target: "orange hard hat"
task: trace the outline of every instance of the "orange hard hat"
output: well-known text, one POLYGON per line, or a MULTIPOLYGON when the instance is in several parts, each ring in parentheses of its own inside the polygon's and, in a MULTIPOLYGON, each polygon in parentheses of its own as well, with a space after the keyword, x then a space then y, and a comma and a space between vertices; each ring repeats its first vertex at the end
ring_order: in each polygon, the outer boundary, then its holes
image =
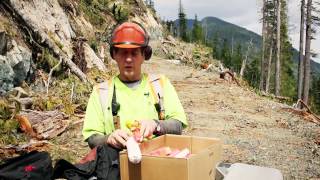
POLYGON ((146 31, 140 24, 132 22, 125 22, 116 27, 113 31, 113 32, 111 40, 111 46, 113 46, 119 48, 133 48, 144 47, 148 45, 148 40, 149 42, 148 36, 146 31))

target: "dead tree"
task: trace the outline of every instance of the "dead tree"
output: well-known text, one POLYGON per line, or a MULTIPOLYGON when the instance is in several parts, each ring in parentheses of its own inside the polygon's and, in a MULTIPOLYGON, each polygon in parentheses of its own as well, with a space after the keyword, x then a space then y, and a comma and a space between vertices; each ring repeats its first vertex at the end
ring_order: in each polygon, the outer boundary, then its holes
POLYGON ((298 99, 301 99, 302 97, 303 84, 304 66, 304 53, 303 55, 304 47, 304 34, 305 16, 305 0, 301 0, 301 13, 300 30, 300 36, 299 53, 299 61, 298 78, 298 99))
POLYGON ((269 52, 269 54, 267 66, 267 70, 266 83, 266 88, 265 86, 266 93, 269 93, 270 87, 270 81, 271 71, 271 67, 273 56, 273 46, 274 42, 273 38, 273 34, 271 34, 269 52))
POLYGON ((281 68, 280 57, 281 49, 280 45, 281 45, 281 10, 281 0, 277 0, 277 48, 276 59, 275 76, 275 94, 276 96, 280 96, 281 76, 280 78, 281 68))
POLYGON ((307 3, 307 7, 306 26, 306 41, 305 50, 304 67, 304 71, 303 90, 303 101, 307 104, 308 104, 308 100, 310 85, 310 58, 311 54, 310 50, 311 48, 312 30, 312 26, 311 28, 312 22, 312 17, 311 13, 312 9, 312 0, 308 0, 307 3))
POLYGON ((252 39, 249 40, 251 41, 249 41, 247 50, 244 60, 243 60, 240 72, 240 77, 242 78, 244 74, 245 69, 249 54, 252 47, 253 46, 252 39))
POLYGON ((265 47, 266 41, 266 22, 267 24, 266 15, 266 0, 263 0, 262 15, 262 50, 261 67, 260 80, 260 84, 259 88, 261 91, 265 90, 264 86, 265 82, 265 51, 266 45, 265 47))

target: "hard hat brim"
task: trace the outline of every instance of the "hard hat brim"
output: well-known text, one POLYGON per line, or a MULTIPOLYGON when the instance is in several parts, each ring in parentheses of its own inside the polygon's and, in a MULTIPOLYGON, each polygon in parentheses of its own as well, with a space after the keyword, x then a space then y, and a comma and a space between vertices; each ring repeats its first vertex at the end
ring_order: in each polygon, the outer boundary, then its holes
POLYGON ((142 46, 131 44, 116 44, 118 45, 114 45, 114 47, 121 48, 138 48, 142 47, 142 46))

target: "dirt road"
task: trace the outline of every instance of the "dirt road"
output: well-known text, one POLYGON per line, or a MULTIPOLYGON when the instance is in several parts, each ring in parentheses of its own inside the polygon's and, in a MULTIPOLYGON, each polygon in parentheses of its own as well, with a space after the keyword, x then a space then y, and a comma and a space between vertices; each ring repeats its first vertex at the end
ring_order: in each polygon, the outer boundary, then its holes
POLYGON ((145 71, 155 73, 161 73, 167 75, 175 87, 178 93, 186 112, 190 125, 184 134, 209 137, 217 137, 222 139, 224 143, 223 161, 233 163, 240 162, 257 165, 278 168, 284 175, 285 179, 305 179, 320 178, 320 146, 315 143, 315 139, 319 138, 320 128, 313 123, 308 122, 292 114, 281 109, 284 105, 260 96, 252 91, 239 87, 234 83, 219 79, 218 74, 205 72, 200 70, 195 70, 189 67, 182 65, 178 65, 156 57, 151 61, 145 63, 144 67, 145 71))

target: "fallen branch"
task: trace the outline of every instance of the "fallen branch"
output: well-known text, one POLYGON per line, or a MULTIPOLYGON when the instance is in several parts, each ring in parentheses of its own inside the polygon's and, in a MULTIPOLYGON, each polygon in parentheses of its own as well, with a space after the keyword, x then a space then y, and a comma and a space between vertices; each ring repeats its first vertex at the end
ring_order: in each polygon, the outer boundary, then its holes
POLYGON ((59 64, 57 64, 51 69, 49 73, 47 82, 45 83, 46 87, 46 92, 48 96, 49 87, 53 71, 59 67, 62 62, 62 58, 60 58, 59 62, 57 63, 59 64))
POLYGON ((169 41, 164 40, 163 39, 162 44, 168 43, 166 44, 170 44, 176 46, 177 46, 176 43, 169 41))
POLYGON ((48 145, 52 144, 51 143, 45 140, 40 141, 32 139, 28 142, 28 143, 20 145, 9 145, 2 147, 0 147, 1 150, 4 151, 9 152, 7 153, 12 154, 22 152, 28 152, 32 151, 37 150, 43 151, 49 149, 49 147, 48 145))
POLYGON ((80 120, 73 122, 72 125, 73 126, 80 124, 84 122, 84 119, 80 119, 80 120))
POLYGON ((317 118, 313 115, 304 110, 292 108, 291 107, 287 108, 289 107, 282 107, 281 109, 285 110, 286 111, 290 112, 296 115, 301 116, 306 120, 310 122, 312 122, 316 124, 320 125, 319 119, 318 121, 317 118))
POLYGON ((300 103, 306 108, 308 113, 312 114, 319 122, 320 124, 320 119, 316 114, 312 112, 310 108, 303 100, 299 99, 297 103, 297 104, 300 103))
POLYGON ((72 82, 71 93, 70 98, 70 102, 72 102, 74 94, 74 90, 75 84, 76 83, 72 82))
POLYGON ((162 49, 165 54, 168 54, 168 50, 163 46, 161 46, 162 49))
POLYGON ((299 99, 296 104, 292 107, 283 107, 282 109, 293 113, 297 115, 302 116, 304 119, 317 124, 320 125, 320 119, 316 114, 312 112, 310 108, 303 100, 299 99), (305 109, 301 109, 297 108, 299 104, 300 102, 302 106, 306 108, 305 109))
POLYGON ((86 116, 83 114, 74 114, 75 117, 84 118, 86 116))

